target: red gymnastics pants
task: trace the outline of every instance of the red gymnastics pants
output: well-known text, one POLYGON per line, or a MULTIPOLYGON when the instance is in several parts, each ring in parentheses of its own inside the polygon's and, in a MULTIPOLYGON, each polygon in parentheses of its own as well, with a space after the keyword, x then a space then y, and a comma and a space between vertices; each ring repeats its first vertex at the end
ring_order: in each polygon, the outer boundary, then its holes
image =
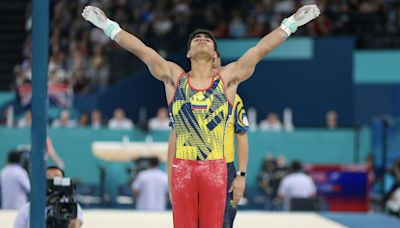
POLYGON ((223 220, 225 207, 226 195, 227 167, 224 159, 200 161, 186 160, 174 158, 172 168, 172 181, 171 185, 172 193, 172 197, 173 219, 175 228, 221 228, 223 224, 223 220))

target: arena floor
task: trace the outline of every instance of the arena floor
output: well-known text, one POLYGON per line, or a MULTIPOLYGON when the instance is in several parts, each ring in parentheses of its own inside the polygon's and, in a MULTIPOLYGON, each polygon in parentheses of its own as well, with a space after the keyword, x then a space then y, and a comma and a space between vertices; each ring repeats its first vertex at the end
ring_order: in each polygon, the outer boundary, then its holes
MULTIPOLYGON (((273 227, 288 228, 328 228, 357 227, 370 228, 375 227, 396 228, 400 227, 400 219, 395 218, 380 214, 360 214, 338 213, 282 213, 251 211, 241 211, 238 215, 235 224, 235 228, 269 228, 273 227)), ((143 212, 124 210, 84 210, 84 228, 129 228, 133 227, 142 228, 167 228, 172 227, 172 216, 171 212, 143 212)), ((16 211, 0 211, 1 227, 13 227, 13 222, 16 215, 16 211)))

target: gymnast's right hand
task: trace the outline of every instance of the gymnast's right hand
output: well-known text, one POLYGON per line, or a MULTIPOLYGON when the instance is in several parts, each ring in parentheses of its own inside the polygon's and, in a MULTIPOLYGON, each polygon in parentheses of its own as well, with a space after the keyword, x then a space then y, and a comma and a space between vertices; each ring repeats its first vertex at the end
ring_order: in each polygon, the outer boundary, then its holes
POLYGON ((112 39, 114 39, 118 32, 122 31, 121 30, 120 26, 115 22, 107 18, 103 11, 97 7, 93 6, 86 6, 83 11, 82 13, 82 17, 86 20, 90 22, 97 27, 103 30, 107 36, 111 38, 112 39))
POLYGON ((292 33, 296 32, 297 28, 305 24, 318 17, 321 13, 319 9, 316 5, 305 5, 298 9, 295 14, 294 14, 288 18, 284 19, 281 25, 281 27, 287 34, 289 37, 292 33))
POLYGON ((107 20, 108 19, 102 10, 97 7, 91 6, 86 6, 83 11, 82 13, 82 17, 86 20, 90 22, 94 25, 98 27, 103 30, 105 29, 107 20))

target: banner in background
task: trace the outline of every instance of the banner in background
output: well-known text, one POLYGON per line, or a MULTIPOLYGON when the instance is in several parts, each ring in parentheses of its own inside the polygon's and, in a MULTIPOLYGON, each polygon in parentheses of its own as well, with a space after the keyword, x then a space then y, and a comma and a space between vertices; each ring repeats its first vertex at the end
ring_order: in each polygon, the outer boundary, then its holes
POLYGON ((329 211, 344 211, 365 212, 369 210, 369 194, 370 190, 369 173, 370 170, 367 165, 351 165, 321 164, 319 165, 309 165, 305 166, 305 171, 312 177, 316 184, 318 195, 320 195, 326 203, 329 211))
MULTIPOLYGON (((72 86, 67 83, 50 83, 48 86, 48 90, 49 104, 57 106, 61 108, 70 108, 73 103, 73 90, 72 86)), ((24 106, 30 105, 32 97, 32 86, 30 82, 25 82, 17 87, 18 98, 20 102, 21 105, 24 106)))

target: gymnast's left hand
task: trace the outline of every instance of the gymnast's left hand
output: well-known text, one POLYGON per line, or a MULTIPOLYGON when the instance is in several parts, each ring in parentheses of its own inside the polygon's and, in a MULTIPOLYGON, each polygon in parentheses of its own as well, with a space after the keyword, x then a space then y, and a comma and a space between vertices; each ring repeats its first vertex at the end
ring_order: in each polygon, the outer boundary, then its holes
POLYGON ((245 177, 241 176, 236 176, 234 180, 233 181, 232 185, 230 188, 229 192, 233 192, 233 201, 235 205, 237 205, 244 194, 246 181, 245 177))

